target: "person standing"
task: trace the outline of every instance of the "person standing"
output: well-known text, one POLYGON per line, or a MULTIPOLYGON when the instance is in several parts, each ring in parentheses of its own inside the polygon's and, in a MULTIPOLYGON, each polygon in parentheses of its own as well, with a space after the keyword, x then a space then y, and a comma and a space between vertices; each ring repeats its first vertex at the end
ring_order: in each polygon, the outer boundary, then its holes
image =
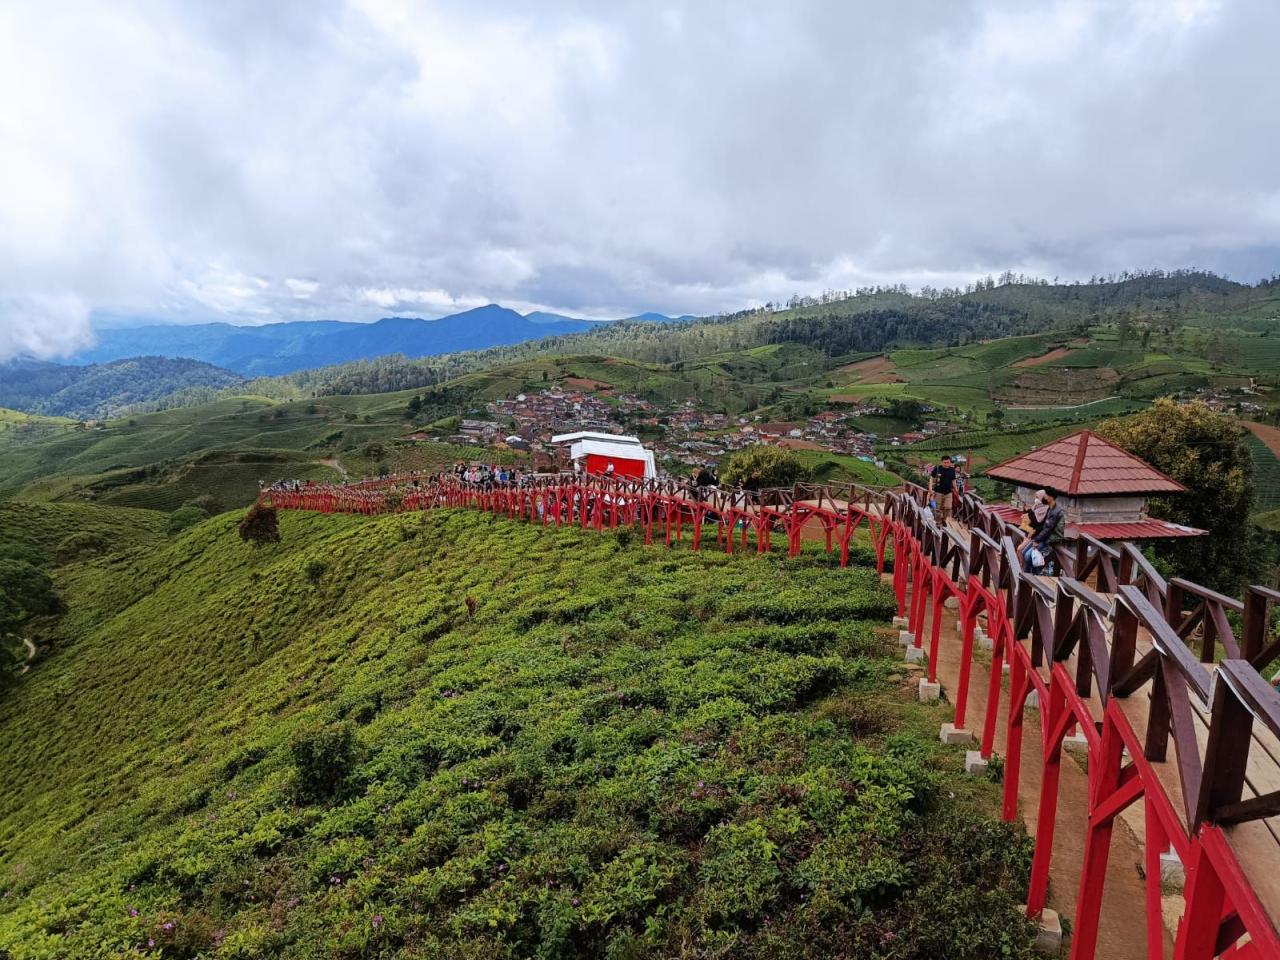
POLYGON ((941 463, 932 473, 930 477, 929 492, 937 497, 937 508, 934 513, 940 525, 946 525, 950 517, 951 507, 957 484, 957 472, 951 456, 947 455, 942 457, 941 463))

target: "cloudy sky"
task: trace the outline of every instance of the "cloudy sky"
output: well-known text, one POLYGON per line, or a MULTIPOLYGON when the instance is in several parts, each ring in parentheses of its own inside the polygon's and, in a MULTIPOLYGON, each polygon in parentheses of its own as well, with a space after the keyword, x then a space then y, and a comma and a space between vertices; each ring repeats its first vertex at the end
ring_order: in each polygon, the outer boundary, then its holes
POLYGON ((390 314, 436 316, 490 301, 600 318, 650 310, 703 313, 862 283, 957 283, 1006 268, 1068 278, 1138 266, 1206 266, 1249 281, 1280 269, 1280 70, 1274 49, 1280 6, 1275 0, 897 0, 887 2, 645 2, 356 0, 172 2, 10 0, 0 5, 0 357, 22 351, 56 357, 88 342, 94 326, 127 318, 252 323, 301 318, 371 319, 390 314))

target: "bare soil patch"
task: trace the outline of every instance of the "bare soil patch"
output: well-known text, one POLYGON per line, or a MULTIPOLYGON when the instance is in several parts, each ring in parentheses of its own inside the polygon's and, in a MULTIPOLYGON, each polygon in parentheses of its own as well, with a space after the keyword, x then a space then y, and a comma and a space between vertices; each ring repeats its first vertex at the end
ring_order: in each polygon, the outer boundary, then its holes
POLYGON ((858 382, 868 384, 892 383, 905 382, 903 378, 897 374, 895 365, 888 357, 879 356, 848 364, 838 368, 838 372, 858 374, 858 382))
POLYGON ((1240 420, 1239 424, 1252 432, 1278 457, 1280 457, 1280 427, 1270 425, 1252 421, 1240 420))
POLYGON ((587 378, 571 377, 567 377, 564 382, 569 386, 580 389, 593 390, 612 390, 612 384, 587 378))
POLYGON ((1059 347, 1047 353, 1038 356, 1025 358, 1014 363, 1013 367, 1020 368, 1037 366, 1053 362, 1071 355, 1075 351, 1066 347, 1059 347))
POLYGON ((796 450, 810 450, 825 451, 828 449, 816 442, 793 438, 784 438, 777 441, 777 445, 785 449, 796 450))
POLYGON ((1118 394, 1120 374, 1110 368, 1072 368, 1039 366, 1030 368, 1019 374, 1016 380, 993 392, 993 398, 1009 406, 1046 407, 1059 407, 1074 406, 1101 400, 1118 394))

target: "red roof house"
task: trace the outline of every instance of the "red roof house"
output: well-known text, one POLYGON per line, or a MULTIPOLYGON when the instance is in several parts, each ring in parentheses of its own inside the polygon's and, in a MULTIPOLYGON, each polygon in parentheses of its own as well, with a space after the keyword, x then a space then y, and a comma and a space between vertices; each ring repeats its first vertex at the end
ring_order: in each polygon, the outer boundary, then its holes
POLYGON ((1148 495, 1185 492, 1184 486, 1137 457, 1086 429, 1062 438, 988 469, 985 475, 1017 485, 1014 503, 1023 508, 1031 505, 1036 489, 1055 488, 1067 516, 1067 536, 1087 534, 1101 540, 1124 540, 1201 535, 1205 531, 1146 516, 1148 495))

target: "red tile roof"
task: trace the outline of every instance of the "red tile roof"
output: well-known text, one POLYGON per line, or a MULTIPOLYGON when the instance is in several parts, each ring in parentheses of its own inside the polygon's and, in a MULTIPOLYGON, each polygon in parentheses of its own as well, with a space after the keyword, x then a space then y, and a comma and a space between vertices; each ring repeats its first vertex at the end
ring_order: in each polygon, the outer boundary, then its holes
POLYGON ((1180 525, 1157 519, 1148 518, 1137 522, 1069 524, 1067 532, 1068 537, 1084 533, 1100 540, 1122 540, 1198 536, 1207 533, 1207 531, 1180 525))
POLYGON ((1112 494, 1182 492, 1185 487, 1140 459, 1088 430, 1084 430, 1052 442, 987 470, 987 476, 1034 488, 1052 487, 1070 496, 1084 496, 1112 494))
POLYGON ((994 505, 989 507, 990 511, 998 516, 1002 519, 1012 523, 1017 524, 1022 520, 1024 511, 1016 507, 1009 505, 994 505))

